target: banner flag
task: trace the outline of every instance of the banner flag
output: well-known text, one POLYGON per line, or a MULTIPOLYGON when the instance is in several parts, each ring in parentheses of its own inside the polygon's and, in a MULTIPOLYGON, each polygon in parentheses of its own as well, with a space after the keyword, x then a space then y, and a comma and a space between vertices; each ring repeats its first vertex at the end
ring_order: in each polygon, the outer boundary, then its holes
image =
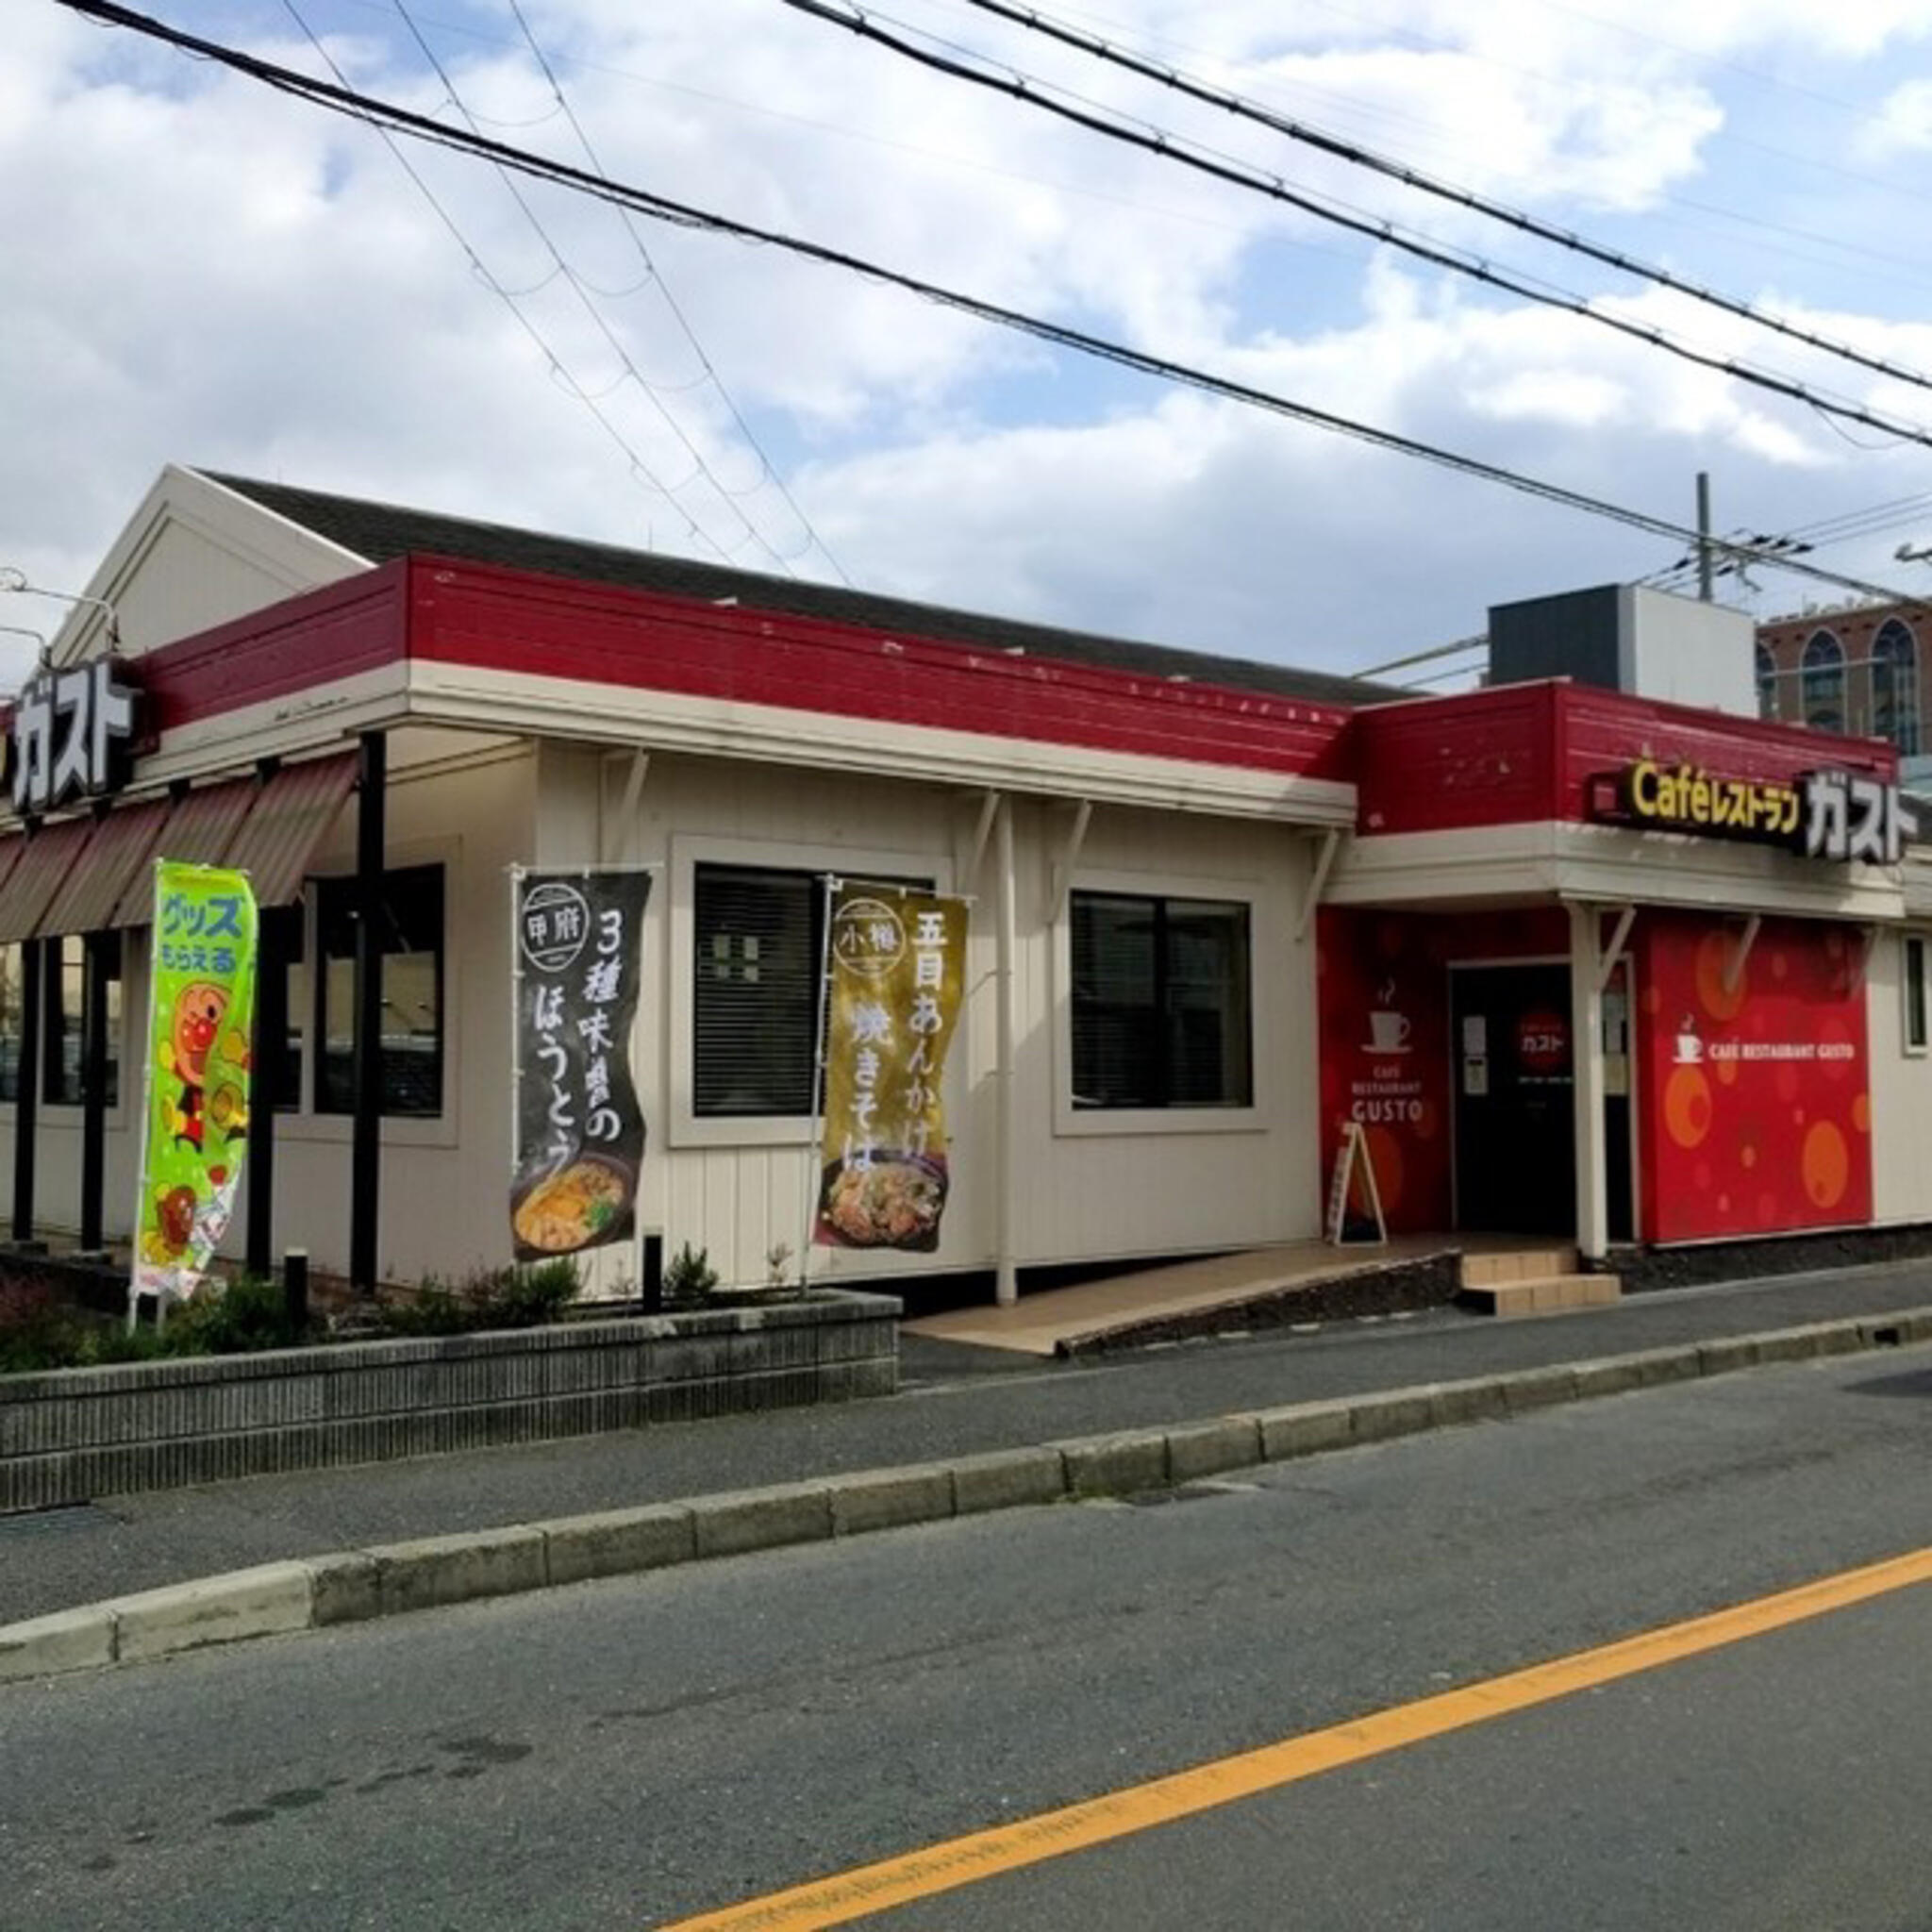
POLYGON ((625 1241, 632 1235, 646 1132, 628 1058, 640 991, 640 932, 652 883, 648 871, 580 869, 513 874, 516 1112, 510 1213, 516 1258, 529 1261, 625 1241))
POLYGON ((228 1225, 236 1201, 249 1117, 258 930, 257 906, 246 873, 175 862, 157 861, 140 1187, 133 1256, 133 1292, 178 1300, 194 1294, 228 1225))
POLYGON ((950 1178, 941 1087, 945 1056, 958 1020, 963 986, 967 901, 847 880, 833 892, 829 912, 823 1156, 814 1241, 823 1246, 936 1250, 950 1178))

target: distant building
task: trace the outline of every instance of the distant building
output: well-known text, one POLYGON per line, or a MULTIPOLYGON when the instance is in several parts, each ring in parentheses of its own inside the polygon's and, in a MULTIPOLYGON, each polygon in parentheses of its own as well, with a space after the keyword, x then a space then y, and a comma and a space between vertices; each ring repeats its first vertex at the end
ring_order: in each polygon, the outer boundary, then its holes
POLYGON ((1882 738, 1891 743, 1905 760, 1918 759, 1932 751, 1923 709, 1922 655, 1932 642, 1932 603, 1901 602, 1793 615, 1759 625, 1757 635, 1756 672, 1760 713, 1765 717, 1835 733, 1882 738))

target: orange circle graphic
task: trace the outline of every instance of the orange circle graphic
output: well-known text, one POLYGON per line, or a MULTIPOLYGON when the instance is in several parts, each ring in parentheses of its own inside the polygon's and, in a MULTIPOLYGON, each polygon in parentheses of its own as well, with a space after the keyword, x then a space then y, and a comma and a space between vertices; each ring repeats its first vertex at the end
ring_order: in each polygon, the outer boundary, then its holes
POLYGON ((1734 942, 1722 930, 1707 934, 1698 945, 1695 962, 1695 976, 1699 998, 1705 1011, 1714 1019, 1726 1022, 1736 1017, 1745 1002, 1750 963, 1738 975, 1736 986, 1726 989, 1725 976, 1734 942))
POLYGON ((1754 1168, 1757 1158, 1757 1150, 1755 1144, 1747 1143, 1740 1150, 1740 1162, 1742 1167, 1747 1170, 1754 1168))
POLYGON ((1843 1133, 1834 1122, 1816 1121, 1806 1135, 1801 1162, 1801 1174, 1807 1195, 1816 1208, 1828 1208, 1837 1206, 1844 1196, 1850 1182, 1850 1152, 1843 1133))
POLYGON ((1694 1066, 1680 1066, 1674 1069, 1667 1081, 1664 1097, 1664 1121, 1671 1139, 1682 1148, 1692 1148, 1704 1142, 1712 1124, 1713 1106, 1709 1084, 1702 1069, 1694 1066))
POLYGON ((1734 1058, 1724 1058, 1716 1063, 1717 1077, 1721 1085, 1727 1087, 1735 1085, 1739 1076, 1739 1064, 1734 1058))

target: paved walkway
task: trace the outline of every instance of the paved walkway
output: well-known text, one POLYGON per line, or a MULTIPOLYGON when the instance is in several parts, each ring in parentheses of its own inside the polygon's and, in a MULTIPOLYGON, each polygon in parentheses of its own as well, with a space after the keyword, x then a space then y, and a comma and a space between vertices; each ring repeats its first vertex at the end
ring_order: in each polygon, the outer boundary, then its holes
POLYGON ((1119 1429, 1168 1424, 1231 1412, 1602 1357, 1829 1319, 1932 1305, 1932 1264, 1924 1261, 1634 1297, 1607 1308, 1501 1324, 1455 1312, 1337 1325, 1318 1334, 1217 1339, 1082 1365, 908 1337, 903 1392, 891 1399, 749 1416, 391 1464, 248 1480, 0 1520, 0 1624, 240 1567, 408 1538, 470 1530, 1119 1429))

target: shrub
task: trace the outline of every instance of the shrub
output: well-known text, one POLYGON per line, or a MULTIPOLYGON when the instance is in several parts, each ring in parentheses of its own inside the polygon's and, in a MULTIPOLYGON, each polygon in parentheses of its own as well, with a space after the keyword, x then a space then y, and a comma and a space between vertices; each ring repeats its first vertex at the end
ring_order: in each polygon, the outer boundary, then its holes
POLYGON ((242 1275, 225 1286, 211 1281, 192 1299, 170 1307, 161 1324, 159 1352, 169 1355, 225 1355, 300 1346, 308 1337, 289 1320, 282 1288, 275 1280, 242 1275))
POLYGON ((663 1270, 662 1291, 666 1304, 674 1306, 701 1302, 718 1286, 719 1276, 709 1263, 708 1249, 693 1250, 687 1241, 663 1270))
POLYGON ((411 1336, 432 1336, 541 1325, 555 1320, 564 1306, 576 1295, 580 1283, 575 1264, 565 1257, 528 1267, 474 1271, 452 1284, 427 1276, 410 1297, 382 1306, 379 1318, 383 1333, 411 1336))

